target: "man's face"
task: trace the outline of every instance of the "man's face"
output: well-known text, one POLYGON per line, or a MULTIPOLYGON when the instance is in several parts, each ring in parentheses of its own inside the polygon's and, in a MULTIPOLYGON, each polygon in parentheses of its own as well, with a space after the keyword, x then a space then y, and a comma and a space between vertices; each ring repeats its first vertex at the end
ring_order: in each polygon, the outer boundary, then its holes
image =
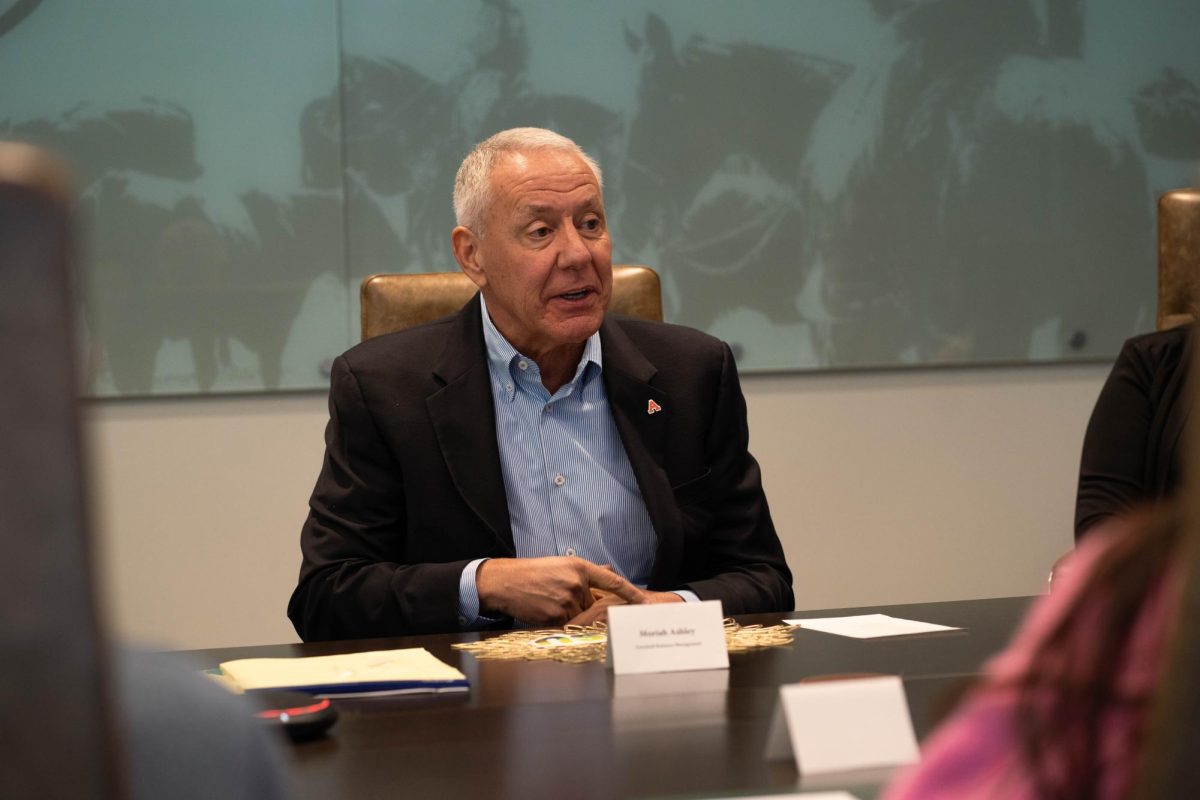
POLYGON ((505 155, 491 173, 492 204, 485 212, 483 235, 458 227, 453 235, 456 254, 465 271, 482 290, 494 324, 517 349, 535 360, 551 351, 577 347, 599 328, 610 298, 612 284, 611 247, 600 188, 589 166, 575 154, 550 149, 505 155))

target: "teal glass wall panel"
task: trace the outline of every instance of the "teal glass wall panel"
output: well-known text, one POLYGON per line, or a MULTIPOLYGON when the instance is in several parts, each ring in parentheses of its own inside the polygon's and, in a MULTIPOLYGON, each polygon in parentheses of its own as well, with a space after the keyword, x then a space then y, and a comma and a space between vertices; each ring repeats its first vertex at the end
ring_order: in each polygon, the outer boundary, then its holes
POLYGON ((149 4, 145 3, 0 2, 0 135, 41 141, 65 151, 82 178, 88 235, 82 280, 92 393, 103 396, 324 387, 324 365, 357 338, 357 285, 368 273, 452 270, 450 191, 456 165, 473 143, 506 126, 548 125, 580 141, 602 164, 617 262, 649 263, 662 274, 667 318, 730 340, 747 371, 1112 358, 1124 337, 1154 326, 1154 201, 1159 193, 1200 179, 1200 4, 1185 0, 756 0, 608 0, 406 0, 402 2, 149 4))
POLYGON ((598 157, 604 169, 616 260, 651 264, 663 275, 667 317, 731 340, 745 370, 1103 358, 1113 355, 1125 337, 1154 325, 1154 199, 1162 191, 1196 183, 1200 146, 1200 57, 1190 38, 1200 27, 1200 5, 1169 0, 1133 5, 1113 0, 901 0, 617 1, 600 4, 506 0, 385 4, 346 0, 342 5, 349 248, 352 272, 449 270, 450 180, 469 145, 505 126, 542 124, 569 135, 598 157))
POLYGON ((350 344, 340 186, 314 187, 303 169, 301 125, 306 108, 338 78, 337 10, 335 4, 220 0, 197 3, 43 1, 8 29, 0 22, 0 136, 34 141, 62 152, 73 166, 82 194, 81 219, 85 232, 80 280, 89 392, 99 396, 252 391, 323 386, 321 362, 350 344))

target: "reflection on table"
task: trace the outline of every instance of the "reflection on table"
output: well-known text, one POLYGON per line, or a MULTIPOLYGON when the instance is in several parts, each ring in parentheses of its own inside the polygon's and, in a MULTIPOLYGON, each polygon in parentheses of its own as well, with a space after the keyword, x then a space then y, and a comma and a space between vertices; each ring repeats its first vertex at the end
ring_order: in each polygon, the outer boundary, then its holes
MULTIPOLYGON (((466 673, 472 690, 464 696, 427 695, 336 700, 341 718, 326 738, 292 747, 300 796, 316 798, 473 797, 504 798, 557 797, 710 797, 734 793, 796 791, 825 785, 800 779, 793 763, 764 761, 763 752, 780 685, 820 675, 863 672, 897 674, 903 677, 917 735, 923 737, 990 655, 1005 645, 1032 598, 1004 598, 741 617, 739 622, 773 624, 784 618, 878 612, 964 628, 957 635, 935 634, 890 639, 858 640, 798 628, 793 645, 731 655, 729 672, 614 677, 602 663, 566 664, 550 661, 481 661, 451 648, 452 643, 475 640, 482 634, 460 634, 193 651, 184 656, 203 669, 233 658, 299 656, 420 646, 466 673)), ((875 794, 881 775, 861 784, 841 785, 865 800, 875 794)))

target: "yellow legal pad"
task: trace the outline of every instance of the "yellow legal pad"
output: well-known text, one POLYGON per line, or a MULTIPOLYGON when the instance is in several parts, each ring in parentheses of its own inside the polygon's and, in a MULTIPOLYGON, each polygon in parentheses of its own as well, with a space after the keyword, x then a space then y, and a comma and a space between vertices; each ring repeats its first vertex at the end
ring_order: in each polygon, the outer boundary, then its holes
POLYGON ((245 691, 268 689, 284 689, 308 692, 316 695, 361 696, 408 693, 447 692, 468 691, 469 685, 463 673, 435 657, 422 647, 313 657, 240 659, 221 663, 220 668, 223 680, 245 691))

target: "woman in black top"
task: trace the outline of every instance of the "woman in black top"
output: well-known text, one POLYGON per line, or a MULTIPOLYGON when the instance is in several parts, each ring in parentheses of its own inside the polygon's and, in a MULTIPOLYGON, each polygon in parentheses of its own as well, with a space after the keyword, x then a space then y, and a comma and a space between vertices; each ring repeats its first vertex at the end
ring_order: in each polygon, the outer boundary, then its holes
POLYGON ((1169 496, 1181 479, 1181 435, 1188 408, 1185 390, 1190 324, 1134 337, 1126 341, 1096 402, 1084 440, 1075 515, 1075 534, 1077 539, 1105 518, 1126 513, 1135 506, 1169 496))

